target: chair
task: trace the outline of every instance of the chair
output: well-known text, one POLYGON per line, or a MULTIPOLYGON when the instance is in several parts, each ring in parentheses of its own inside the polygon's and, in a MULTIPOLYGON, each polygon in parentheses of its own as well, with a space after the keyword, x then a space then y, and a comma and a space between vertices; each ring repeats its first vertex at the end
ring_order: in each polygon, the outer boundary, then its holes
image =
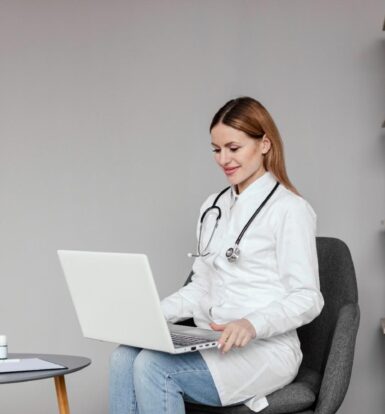
MULTIPOLYGON (((355 272, 350 252, 346 244, 337 238, 317 237, 316 241, 319 265, 320 283, 325 302, 324 308, 319 316, 309 324, 298 329, 303 355, 303 360, 296 378, 292 383, 267 396, 269 406, 262 410, 259 414, 331 414, 336 413, 344 398, 349 384, 353 362, 355 343, 360 316, 355 272)), ((253 414, 250 409, 244 405, 240 405, 225 407, 213 407, 186 403, 186 413, 191 414, 253 414)), ((190 281, 192 273, 186 282, 190 281)))

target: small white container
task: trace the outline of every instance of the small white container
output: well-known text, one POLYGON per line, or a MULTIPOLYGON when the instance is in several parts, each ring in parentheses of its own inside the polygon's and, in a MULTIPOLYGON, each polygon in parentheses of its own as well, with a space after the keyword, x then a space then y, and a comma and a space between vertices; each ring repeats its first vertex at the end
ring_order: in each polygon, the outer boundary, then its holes
POLYGON ((7 339, 6 335, 0 335, 0 360, 3 359, 7 359, 8 355, 8 352, 7 339))

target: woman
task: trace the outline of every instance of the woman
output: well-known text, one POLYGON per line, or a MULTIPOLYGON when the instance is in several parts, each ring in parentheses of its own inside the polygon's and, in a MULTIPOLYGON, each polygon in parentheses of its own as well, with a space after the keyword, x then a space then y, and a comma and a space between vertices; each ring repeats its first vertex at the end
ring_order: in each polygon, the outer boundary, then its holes
POLYGON ((260 411, 268 404, 265 396, 291 382, 296 376, 302 357, 296 328, 311 321, 319 314, 323 306, 323 299, 319 289, 318 268, 315 240, 316 216, 310 205, 300 196, 287 177, 280 135, 269 113, 258 101, 248 97, 241 97, 225 104, 214 116, 210 128, 215 159, 224 172, 231 186, 219 194, 211 195, 202 205, 200 216, 205 215, 202 225, 198 221, 198 254, 193 266, 194 275, 190 283, 162 301, 163 312, 168 321, 173 322, 193 317, 196 326, 221 332, 218 347, 181 355, 175 355, 123 346, 114 351, 111 359, 110 404, 111 414, 130 413, 150 414, 155 413, 184 413, 184 400, 207 405, 220 406, 244 403, 254 411, 260 411), (216 228, 218 206, 222 212, 216 228))

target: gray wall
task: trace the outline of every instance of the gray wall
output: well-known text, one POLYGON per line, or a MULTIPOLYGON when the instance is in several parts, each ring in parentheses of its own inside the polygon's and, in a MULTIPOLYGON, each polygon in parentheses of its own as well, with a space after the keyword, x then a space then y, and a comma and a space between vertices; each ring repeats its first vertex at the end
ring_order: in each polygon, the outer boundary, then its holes
MULTIPOLYGON (((224 187, 227 182, 213 162, 209 144, 208 124, 216 109, 231 97, 246 94, 260 99, 273 115, 284 137, 289 175, 302 194, 311 202, 319 217, 319 235, 340 237, 350 246, 357 271, 362 316, 352 381, 340 413, 382 413, 385 402, 385 346, 378 319, 385 314, 385 232, 379 221, 385 217, 385 134, 380 127, 385 115, 385 33, 381 31, 385 10, 383 0, 199 1, 150 1, 0 0, 0 281, 0 332, 9 335, 10 351, 78 354, 93 358, 91 367, 66 378, 73 413, 106 413, 107 405, 108 356, 115 345, 83 339, 56 255, 57 248, 146 252, 150 257, 162 297, 182 285, 191 264, 185 253, 195 248, 194 234, 199 205, 208 194, 224 187)), ((1 413, 48 413, 57 410, 52 380, 0 387, 1 413)))

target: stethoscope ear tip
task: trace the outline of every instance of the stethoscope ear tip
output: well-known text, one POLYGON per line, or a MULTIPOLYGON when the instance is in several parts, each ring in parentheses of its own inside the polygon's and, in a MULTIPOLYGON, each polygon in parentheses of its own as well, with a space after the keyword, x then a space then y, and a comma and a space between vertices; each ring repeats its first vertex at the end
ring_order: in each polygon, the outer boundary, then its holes
POLYGON ((187 256, 190 258, 199 258, 197 257, 205 256, 200 254, 187 253, 187 256))

